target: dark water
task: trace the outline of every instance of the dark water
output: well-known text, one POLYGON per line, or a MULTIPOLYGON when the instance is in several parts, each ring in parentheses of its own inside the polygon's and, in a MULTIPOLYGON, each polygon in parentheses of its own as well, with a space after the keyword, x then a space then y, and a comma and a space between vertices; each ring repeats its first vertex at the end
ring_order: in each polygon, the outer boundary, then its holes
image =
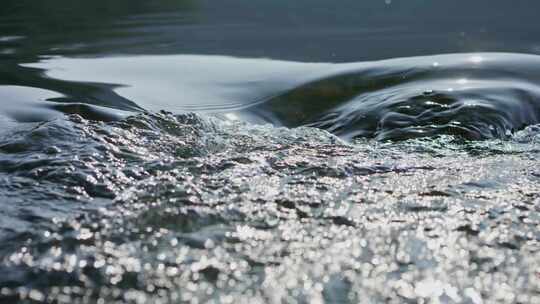
POLYGON ((38 2, 3 0, 0 13, 0 302, 103 303, 361 303, 540 303, 540 30, 536 18, 540 5, 532 1, 338 1, 205 1, 187 0, 38 2))

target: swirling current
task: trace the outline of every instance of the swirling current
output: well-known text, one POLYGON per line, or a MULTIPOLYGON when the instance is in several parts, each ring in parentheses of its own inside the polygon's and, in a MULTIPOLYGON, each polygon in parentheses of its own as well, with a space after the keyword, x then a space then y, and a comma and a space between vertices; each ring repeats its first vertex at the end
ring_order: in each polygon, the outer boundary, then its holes
POLYGON ((0 302, 98 303, 194 303, 209 302, 234 303, 540 303, 540 86, 540 56, 502 53, 470 53, 408 58, 358 63, 309 63, 190 55, 95 58, 45 57, 40 62, 19 65, 3 71, 8 82, 0 87, 4 103, 0 113, 0 302))
MULTIPOLYGON (((53 97, 53 92, 35 92, 39 98, 57 102, 38 106, 66 113, 80 112, 84 115, 102 120, 114 119, 115 115, 87 104, 127 111, 154 111, 165 110, 179 113, 192 111, 216 113, 225 118, 290 127, 309 126, 327 130, 347 140, 359 137, 368 137, 383 140, 398 140, 442 134, 456 135, 469 139, 504 138, 517 131, 540 122, 540 88, 538 84, 540 72, 540 57, 536 55, 497 53, 471 53, 418 57, 371 62, 338 64, 289 62, 264 59, 244 59, 221 56, 182 55, 84 59, 46 58, 40 63, 23 65, 21 74, 26 75, 21 81, 13 81, 12 85, 37 83, 48 90, 52 89, 65 95, 53 97), (46 82, 38 75, 43 70, 51 78, 46 82), (158 78, 159 73, 167 74, 166 80, 158 78)), ((32 109, 24 113, 16 109, 10 117, 20 121, 42 120, 52 114, 47 110, 40 117, 35 104, 31 104, 32 109)), ((4 95, 17 96, 17 91, 35 95, 11 86, 4 89, 4 95)))

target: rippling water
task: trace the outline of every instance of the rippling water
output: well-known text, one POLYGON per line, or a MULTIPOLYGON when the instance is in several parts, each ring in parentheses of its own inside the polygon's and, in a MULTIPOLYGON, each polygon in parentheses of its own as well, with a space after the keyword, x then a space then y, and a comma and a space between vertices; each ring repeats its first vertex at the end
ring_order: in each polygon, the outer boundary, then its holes
POLYGON ((432 1, 344 1, 340 6, 321 1, 273 2, 228 0, 223 5, 204 1, 62 1, 52 4, 5 0, 0 17, 0 302, 103 303, 359 303, 540 303, 540 57, 535 5, 500 1, 432 1))

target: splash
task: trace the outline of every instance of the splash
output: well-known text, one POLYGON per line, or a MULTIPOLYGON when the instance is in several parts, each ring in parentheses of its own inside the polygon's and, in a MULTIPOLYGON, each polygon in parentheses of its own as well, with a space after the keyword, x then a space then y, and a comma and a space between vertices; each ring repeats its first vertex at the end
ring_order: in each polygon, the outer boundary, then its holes
POLYGON ((401 301, 494 302, 537 302, 539 261, 536 256, 540 240, 538 233, 539 217, 538 126, 530 126, 507 140, 466 141, 454 136, 434 136, 389 143, 360 138, 352 145, 326 131, 310 127, 286 128, 227 121, 201 115, 141 114, 106 123, 86 120, 77 115, 58 118, 28 129, 15 131, 0 142, 2 195, 0 269, 0 299, 8 301, 171 303, 201 301, 244 303, 316 302, 401 301))

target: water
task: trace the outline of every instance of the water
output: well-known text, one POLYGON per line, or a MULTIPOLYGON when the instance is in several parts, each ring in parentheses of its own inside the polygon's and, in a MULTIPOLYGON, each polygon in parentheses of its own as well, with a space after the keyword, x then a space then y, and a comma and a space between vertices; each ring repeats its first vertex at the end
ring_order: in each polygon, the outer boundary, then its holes
POLYGON ((52 4, 4 0, 0 17, 0 302, 105 303, 118 302, 325 303, 540 303, 540 169, 538 160, 540 148, 540 58, 535 3, 499 1, 345 1, 336 4, 325 1, 180 1, 59 1, 52 4))

